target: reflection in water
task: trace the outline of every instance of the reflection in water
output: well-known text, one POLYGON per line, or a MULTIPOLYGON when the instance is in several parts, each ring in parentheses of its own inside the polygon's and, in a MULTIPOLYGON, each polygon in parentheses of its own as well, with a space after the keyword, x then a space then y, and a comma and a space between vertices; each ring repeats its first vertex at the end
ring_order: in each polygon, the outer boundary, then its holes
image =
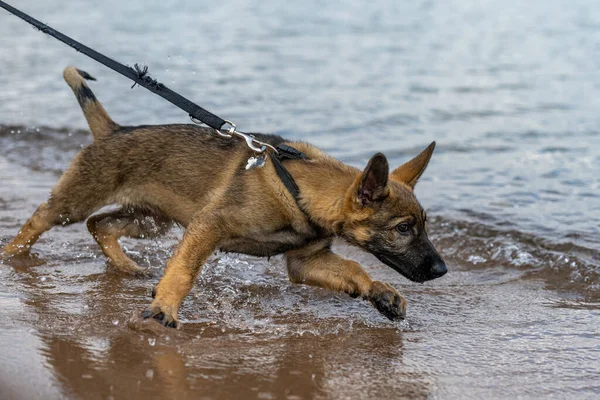
POLYGON ((138 336, 126 331, 112 337, 105 343, 85 344, 72 337, 51 336, 41 337, 46 347, 43 352, 61 385, 62 392, 79 398, 107 398, 111 395, 121 398, 136 398, 145 395, 164 396, 175 399, 194 398, 201 394, 210 398, 311 398, 327 397, 327 393, 336 393, 342 397, 349 396, 370 397, 374 396, 427 397, 427 384, 413 375, 394 375, 401 367, 401 336, 391 328, 385 331, 378 330, 362 336, 361 332, 341 336, 290 338, 250 342, 226 336, 209 339, 184 340, 170 339, 168 344, 155 344, 153 335, 138 336))
POLYGON ((201 395, 207 398, 323 398, 331 395, 370 398, 374 396, 422 398, 427 397, 429 382, 418 374, 402 374, 403 333, 394 327, 369 327, 358 324, 351 330, 340 330, 337 320, 319 320, 321 334, 295 332, 295 326, 306 322, 293 315, 288 315, 276 322, 282 329, 283 334, 273 335, 242 330, 214 323, 187 323, 182 331, 169 330, 161 327, 153 321, 141 321, 134 316, 129 324, 124 317, 131 314, 131 300, 135 299, 140 309, 147 294, 148 282, 120 278, 107 274, 91 275, 86 278, 56 282, 60 290, 52 285, 40 286, 46 271, 40 274, 33 268, 22 269, 16 266, 16 278, 26 296, 27 314, 35 320, 42 346, 41 351, 58 383, 60 393, 75 398, 139 398, 150 395, 176 399, 195 398, 201 395), (82 285, 79 296, 71 302, 65 316, 65 292, 76 290, 75 285, 82 285))

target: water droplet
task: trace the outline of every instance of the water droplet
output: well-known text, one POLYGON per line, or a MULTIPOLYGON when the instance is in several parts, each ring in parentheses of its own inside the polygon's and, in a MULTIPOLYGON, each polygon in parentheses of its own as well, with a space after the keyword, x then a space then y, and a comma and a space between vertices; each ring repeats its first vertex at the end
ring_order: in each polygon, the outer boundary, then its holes
POLYGON ((154 373, 155 372, 151 369, 148 369, 145 374, 146 378, 151 379, 153 379, 154 373))
POLYGON ((156 339, 154 338, 148 338, 148 342, 150 346, 155 346, 156 342, 156 339))
POLYGON ((119 321, 118 320, 114 320, 112 321, 113 325, 117 326, 118 324, 119 326, 119 321))

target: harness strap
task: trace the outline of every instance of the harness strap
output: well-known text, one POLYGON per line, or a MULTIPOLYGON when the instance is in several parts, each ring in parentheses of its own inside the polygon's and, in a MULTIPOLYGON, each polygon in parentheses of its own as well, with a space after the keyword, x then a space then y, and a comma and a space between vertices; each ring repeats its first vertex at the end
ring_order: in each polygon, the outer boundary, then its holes
POLYGON ((304 211, 299 202, 300 200, 300 191, 293 178, 282 162, 286 160, 299 160, 303 159, 307 161, 308 157, 304 153, 290 146, 283 144, 277 145, 277 153, 274 153, 271 158, 276 172, 282 182, 289 192, 294 198, 299 208, 304 211))

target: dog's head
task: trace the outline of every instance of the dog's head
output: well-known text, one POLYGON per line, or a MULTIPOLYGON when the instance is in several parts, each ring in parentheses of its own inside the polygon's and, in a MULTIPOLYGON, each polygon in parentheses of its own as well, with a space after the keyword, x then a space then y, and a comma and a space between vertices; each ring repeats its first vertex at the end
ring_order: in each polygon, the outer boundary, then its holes
POLYGON ((373 156, 364 170, 347 193, 345 201, 345 211, 342 235, 349 241, 363 248, 373 254, 381 261, 412 281, 423 282, 443 276, 447 271, 445 263, 428 238, 425 226, 426 214, 416 198, 413 191, 415 185, 427 166, 435 147, 435 141, 420 154, 390 173, 386 157, 380 153, 373 156))

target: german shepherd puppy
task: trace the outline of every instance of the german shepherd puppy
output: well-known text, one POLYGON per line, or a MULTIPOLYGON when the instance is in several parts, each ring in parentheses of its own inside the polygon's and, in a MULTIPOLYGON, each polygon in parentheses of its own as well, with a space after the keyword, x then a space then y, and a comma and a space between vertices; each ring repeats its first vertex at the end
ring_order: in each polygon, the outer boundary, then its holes
POLYGON ((113 122, 84 80, 94 77, 73 67, 64 69, 64 78, 73 91, 89 124, 94 141, 77 155, 53 189, 47 202, 40 205, 13 240, 3 248, 4 256, 27 255, 42 233, 56 226, 86 221, 89 230, 115 270, 130 274, 144 275, 144 271, 124 253, 117 240, 123 236, 138 238, 155 237, 168 231, 175 221, 185 228, 185 233, 174 254, 167 263, 164 275, 153 291, 154 300, 142 314, 143 318, 154 318, 167 327, 178 327, 178 309, 194 283, 208 257, 217 249, 259 256, 285 255, 290 281, 344 292, 370 301, 378 311, 392 320, 405 318, 406 300, 389 284, 372 280, 358 263, 342 258, 331 251, 332 239, 339 237, 373 254, 380 260, 412 281, 422 282, 440 277, 447 272, 446 265, 428 238, 425 228, 426 214, 414 195, 413 188, 424 171, 434 150, 434 141, 422 153, 389 173, 387 158, 382 153, 374 154, 363 171, 346 165, 307 143, 288 141, 278 136, 257 134, 255 138, 275 146, 285 143, 306 154, 308 160, 287 160, 285 165, 301 191, 298 204, 283 184, 270 161, 261 169, 245 170, 251 152, 243 141, 220 138, 211 129, 190 125, 174 125, 123 127, 113 122), (122 207, 116 211, 92 215, 97 210, 115 202, 122 207))

